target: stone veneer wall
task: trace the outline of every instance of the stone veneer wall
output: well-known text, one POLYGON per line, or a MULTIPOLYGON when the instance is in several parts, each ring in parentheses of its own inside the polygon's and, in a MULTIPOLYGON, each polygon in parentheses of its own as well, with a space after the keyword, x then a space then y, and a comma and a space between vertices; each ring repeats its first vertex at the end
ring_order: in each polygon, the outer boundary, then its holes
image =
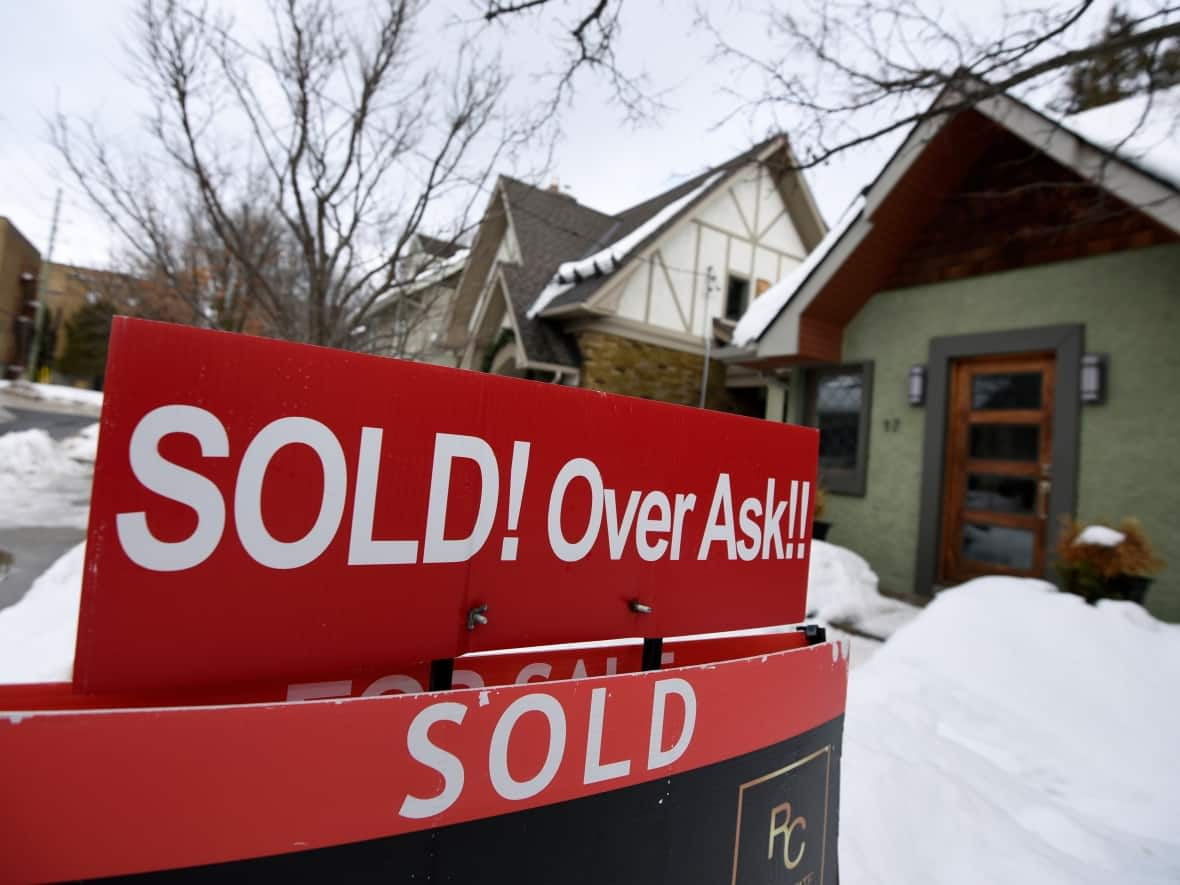
MULTIPOLYGON (((704 356, 596 331, 583 331, 576 336, 582 354, 581 385, 586 388, 678 404, 698 405, 704 356)), ((729 404, 725 386, 726 366, 714 360, 711 364, 707 407, 715 409, 726 409, 729 404)))

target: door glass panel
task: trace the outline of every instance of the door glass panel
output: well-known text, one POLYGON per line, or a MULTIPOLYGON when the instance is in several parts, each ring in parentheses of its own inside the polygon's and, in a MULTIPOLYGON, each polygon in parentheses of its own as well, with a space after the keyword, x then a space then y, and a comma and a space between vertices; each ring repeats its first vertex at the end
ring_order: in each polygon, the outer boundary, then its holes
POLYGON ((1036 409, 1041 407, 1041 372, 1026 372, 1024 373, 980 374, 972 376, 972 410, 1022 409, 1036 409))
POLYGON ((826 373, 818 377, 816 391, 815 420, 820 432, 819 463, 823 468, 853 469, 856 465, 860 418, 863 402, 863 377, 860 369, 832 373, 826 373))
POLYGON ((1037 461, 1039 456, 1039 425, 1001 424, 973 424, 970 429, 969 456, 973 459, 1023 461, 1037 461))
POLYGON ((967 480, 966 509, 1025 514, 1032 514, 1034 509, 1037 489, 1035 479, 987 474, 968 474, 967 480))
POLYGON ((965 559, 1021 570, 1029 570, 1033 567, 1034 547, 1034 533, 1030 530, 966 522, 963 527, 962 544, 962 553, 965 559))

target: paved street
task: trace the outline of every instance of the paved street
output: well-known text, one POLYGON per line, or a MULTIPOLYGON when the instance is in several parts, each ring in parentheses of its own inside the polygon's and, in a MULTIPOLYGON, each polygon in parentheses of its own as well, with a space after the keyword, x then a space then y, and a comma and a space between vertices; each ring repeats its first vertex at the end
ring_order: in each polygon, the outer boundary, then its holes
POLYGON ((84 538, 84 531, 75 528, 54 526, 35 526, 0 530, 0 609, 18 602, 25 594, 34 582, 55 560, 84 538), (11 556, 11 561, 6 563, 5 552, 11 556))
POLYGON ((84 414, 58 409, 51 410, 35 409, 13 404, 14 397, 7 397, 5 401, 0 403, 0 434, 22 431, 37 428, 45 430, 53 439, 60 440, 69 437, 85 427, 96 422, 99 418, 92 414, 84 414))

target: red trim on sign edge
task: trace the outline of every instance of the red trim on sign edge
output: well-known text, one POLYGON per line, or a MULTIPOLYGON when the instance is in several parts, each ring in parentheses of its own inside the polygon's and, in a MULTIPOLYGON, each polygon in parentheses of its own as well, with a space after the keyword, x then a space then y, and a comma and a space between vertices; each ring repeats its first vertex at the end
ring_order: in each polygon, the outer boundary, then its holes
MULTIPOLYGON (((559 802, 669 776, 771 746, 843 714, 848 664, 837 643, 825 644, 739 660, 627 675, 452 692, 292 704, 0 714, 0 754, 6 798, 0 809, 0 827, 8 846, 0 860, 5 879, 57 880, 181 867, 336 845, 451 824, 559 802), (560 706, 567 736, 553 780, 535 795, 514 802, 500 796, 489 773, 489 747, 495 727, 514 700, 545 694, 560 706), (440 702, 461 705, 463 723, 438 722, 429 730, 431 741, 463 762, 464 784, 451 807, 428 819, 412 820, 398 815, 406 794, 429 799, 443 791, 443 775, 409 756, 406 735, 414 717, 440 702), (690 686, 696 707, 695 726, 683 754, 666 766, 647 770, 653 701, 658 682, 690 686), (630 760, 628 775, 584 784, 592 692, 606 690, 600 764, 630 760)), ((508 770, 519 782, 531 779, 550 750, 543 714, 533 711, 520 718, 508 749, 508 770)), ((668 695, 667 731, 659 749, 674 746, 683 723, 679 694, 668 695)))

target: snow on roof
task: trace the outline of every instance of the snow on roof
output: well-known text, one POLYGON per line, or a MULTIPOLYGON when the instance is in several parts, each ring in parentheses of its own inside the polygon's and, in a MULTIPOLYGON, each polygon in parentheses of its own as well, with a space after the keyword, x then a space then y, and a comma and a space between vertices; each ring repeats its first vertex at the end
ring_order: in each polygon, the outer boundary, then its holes
POLYGON ((468 259, 470 251, 468 247, 461 246, 448 257, 436 259, 428 265, 421 274, 392 289, 378 298, 371 306, 371 310, 377 310, 386 304, 406 295, 426 289, 436 284, 462 269, 468 259))
POLYGON ((863 194, 851 204, 838 224, 832 228, 806 259, 778 282, 761 295, 754 299, 736 325, 732 339, 735 346, 742 347, 758 339, 769 325, 857 219, 861 217, 864 205, 863 194))
POLYGON ((1061 124, 1088 141, 1119 156, 1146 171, 1180 188, 1180 86, 1150 94, 1137 95, 1064 118, 1061 124))
MULTIPOLYGON (((1180 86, 1146 95, 1138 95, 1056 120, 1059 124, 1094 145, 1111 152, 1135 166, 1180 188, 1180 86)), ((734 330, 733 345, 741 347, 756 342, 861 213, 865 201, 860 197, 838 226, 833 228, 804 262, 750 304, 734 330)))
POLYGON ((639 244, 658 231, 715 183, 725 170, 721 170, 708 177, 697 187, 669 204, 625 236, 587 257, 562 263, 554 275, 526 313, 529 319, 535 318, 557 297, 584 279, 612 274, 639 244))

